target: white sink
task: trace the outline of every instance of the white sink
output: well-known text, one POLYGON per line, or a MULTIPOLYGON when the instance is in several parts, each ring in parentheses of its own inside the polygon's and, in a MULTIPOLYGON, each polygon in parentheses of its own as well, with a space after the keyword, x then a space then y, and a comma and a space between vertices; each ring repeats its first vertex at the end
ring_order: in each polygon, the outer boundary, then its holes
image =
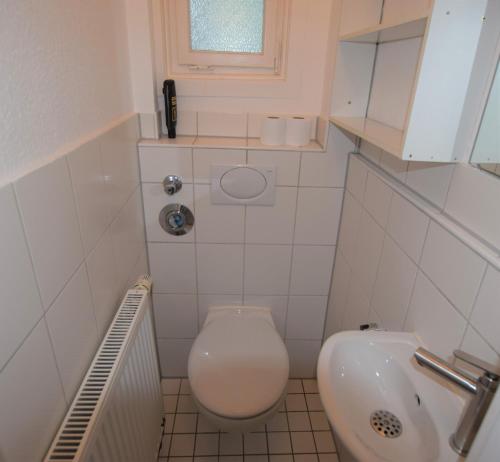
MULTIPOLYGON (((379 331, 354 331, 338 333, 332 336, 323 344, 318 363, 318 382, 321 399, 340 445, 349 451, 344 458, 364 462, 447 462, 464 460, 449 447, 448 439, 455 430, 466 400, 459 390, 417 364, 413 357, 416 348, 423 345, 414 334, 379 331), (400 436, 391 438, 380 435, 371 427, 370 418, 375 411, 389 411, 399 419, 402 429, 400 436)), ((389 422, 388 426, 380 425, 381 431, 398 433, 397 424, 394 428, 389 422)))

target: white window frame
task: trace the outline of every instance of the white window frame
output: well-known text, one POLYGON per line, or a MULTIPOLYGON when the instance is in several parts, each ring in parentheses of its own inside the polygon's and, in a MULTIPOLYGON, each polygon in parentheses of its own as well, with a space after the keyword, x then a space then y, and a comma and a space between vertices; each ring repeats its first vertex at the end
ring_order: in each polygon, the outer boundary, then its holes
POLYGON ((287 33, 288 35, 289 0, 264 0, 265 9, 264 13, 263 44, 263 53, 248 53, 197 51, 191 49, 189 6, 189 0, 165 0, 165 21, 168 76, 198 76, 205 77, 210 74, 254 77, 258 76, 273 77, 281 77, 284 67, 287 33))

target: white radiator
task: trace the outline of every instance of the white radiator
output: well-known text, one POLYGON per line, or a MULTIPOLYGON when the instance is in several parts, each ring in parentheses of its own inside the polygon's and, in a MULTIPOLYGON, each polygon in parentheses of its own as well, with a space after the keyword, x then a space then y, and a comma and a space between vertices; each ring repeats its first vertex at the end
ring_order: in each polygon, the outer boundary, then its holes
POLYGON ((160 380, 149 292, 150 286, 149 279, 144 279, 126 294, 119 309, 49 450, 44 462, 153 462, 157 460, 162 428, 162 408, 160 380))

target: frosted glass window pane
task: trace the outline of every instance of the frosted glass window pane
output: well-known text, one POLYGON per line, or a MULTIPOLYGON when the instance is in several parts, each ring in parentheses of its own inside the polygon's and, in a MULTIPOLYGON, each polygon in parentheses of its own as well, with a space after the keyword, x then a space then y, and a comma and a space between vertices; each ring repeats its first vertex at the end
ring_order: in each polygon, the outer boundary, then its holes
POLYGON ((190 0, 191 49, 197 51, 263 53, 263 40, 264 0, 190 0))

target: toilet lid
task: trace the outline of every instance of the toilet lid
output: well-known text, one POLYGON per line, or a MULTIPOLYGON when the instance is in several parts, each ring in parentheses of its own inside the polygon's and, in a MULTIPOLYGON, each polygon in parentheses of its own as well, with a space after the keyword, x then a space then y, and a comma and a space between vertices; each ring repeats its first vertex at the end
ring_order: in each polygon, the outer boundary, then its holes
POLYGON ((289 368, 288 354, 281 338, 273 326, 264 319, 241 318, 236 315, 217 319, 205 326, 195 341, 191 350, 188 363, 189 378, 191 387, 195 396, 202 405, 213 413, 230 418, 244 418, 254 416, 267 410, 279 400, 287 384, 289 368))

